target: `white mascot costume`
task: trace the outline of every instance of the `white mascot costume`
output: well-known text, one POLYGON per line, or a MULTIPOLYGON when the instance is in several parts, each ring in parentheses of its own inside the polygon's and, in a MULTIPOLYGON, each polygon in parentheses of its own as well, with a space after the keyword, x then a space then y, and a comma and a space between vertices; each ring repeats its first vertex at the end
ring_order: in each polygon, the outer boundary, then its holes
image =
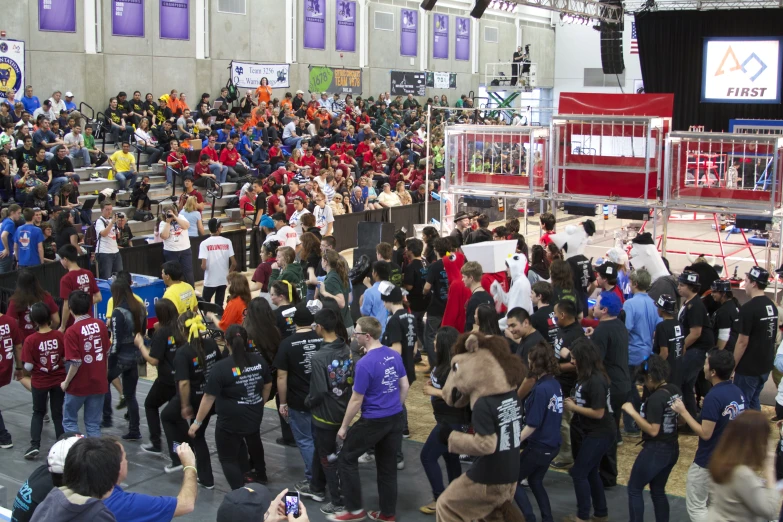
MULTIPOLYGON (((525 309, 531 316, 533 312, 533 306, 531 298, 531 285, 523 270, 527 264, 527 259, 525 255, 521 253, 513 253, 506 261, 509 270, 510 278, 510 290, 505 292, 502 285, 497 281, 494 281, 490 288, 492 294, 497 304, 505 305, 508 310, 518 307, 525 309)), ((506 318, 504 317, 499 322, 501 329, 506 329, 506 318)))
POLYGON ((645 232, 636 236, 632 241, 632 247, 630 251, 630 263, 634 269, 644 268, 650 273, 652 281, 652 285, 648 292, 648 294, 656 303, 660 295, 667 294, 676 299, 679 307, 680 298, 677 292, 677 282, 666 267, 652 237, 651 233, 645 232))
POLYGON ((595 233, 595 225, 592 220, 588 219, 578 225, 570 225, 566 226, 564 231, 550 236, 551 239, 559 249, 563 251, 563 255, 564 259, 583 255, 585 249, 591 236, 595 233))

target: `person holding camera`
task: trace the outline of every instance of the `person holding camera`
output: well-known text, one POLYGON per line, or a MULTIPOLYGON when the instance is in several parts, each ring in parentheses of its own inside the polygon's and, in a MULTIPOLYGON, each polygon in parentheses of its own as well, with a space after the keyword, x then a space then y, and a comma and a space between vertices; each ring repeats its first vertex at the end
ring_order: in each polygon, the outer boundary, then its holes
POLYGON ((96 245, 95 254, 95 258, 97 266, 97 277, 107 279, 114 273, 121 271, 123 267, 118 245, 117 240, 119 232, 117 225, 118 215, 113 213, 113 207, 111 202, 105 202, 101 207, 101 215, 96 221, 94 225, 98 240, 96 245))
POLYGON ((190 226, 189 221, 183 216, 178 216, 174 208, 169 208, 165 212, 163 221, 159 224, 159 234, 163 242, 163 255, 165 261, 176 261, 181 265, 185 281, 189 283, 192 288, 194 285, 194 276, 192 264, 192 257, 190 247, 190 240, 187 232, 190 226))

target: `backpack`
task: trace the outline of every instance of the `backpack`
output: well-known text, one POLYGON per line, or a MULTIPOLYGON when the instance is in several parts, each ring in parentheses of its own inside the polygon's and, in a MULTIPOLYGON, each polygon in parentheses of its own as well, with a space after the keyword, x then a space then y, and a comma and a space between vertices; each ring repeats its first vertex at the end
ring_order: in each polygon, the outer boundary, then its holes
POLYGON ((138 221, 145 222, 155 219, 153 215, 150 211, 142 210, 134 210, 134 219, 138 221))
MULTIPOLYGON (((97 220, 96 222, 90 225, 85 232, 84 239, 84 245, 91 247, 97 247, 98 241, 98 234, 95 227, 97 220)), ((104 221, 104 225, 107 226, 108 224, 103 217, 98 218, 104 221)))
POLYGON ((225 87, 228 89, 228 93, 226 97, 226 103, 232 103, 238 99, 238 90, 230 77, 225 87))

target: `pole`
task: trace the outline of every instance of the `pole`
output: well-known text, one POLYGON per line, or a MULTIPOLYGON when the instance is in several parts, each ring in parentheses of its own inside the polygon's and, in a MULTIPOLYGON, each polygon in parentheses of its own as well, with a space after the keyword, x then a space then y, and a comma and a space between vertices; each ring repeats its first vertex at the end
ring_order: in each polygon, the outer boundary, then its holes
MULTIPOLYGON (((427 125, 426 148, 425 184, 426 189, 425 193, 429 196, 430 161, 431 145, 431 118, 432 106, 428 104, 427 117, 427 125)), ((424 217, 424 225, 428 224, 428 198, 425 196, 424 217)), ((440 201, 441 206, 444 204, 443 197, 440 201)))

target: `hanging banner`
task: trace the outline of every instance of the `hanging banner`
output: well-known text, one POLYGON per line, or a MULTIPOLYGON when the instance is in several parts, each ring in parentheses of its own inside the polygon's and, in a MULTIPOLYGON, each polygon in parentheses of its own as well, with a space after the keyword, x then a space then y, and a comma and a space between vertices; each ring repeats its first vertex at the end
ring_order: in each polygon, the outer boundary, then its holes
POLYGON ((325 26, 326 0, 304 0, 305 4, 304 21, 304 26, 303 30, 304 38, 303 44, 304 48, 320 50, 325 50, 325 41, 326 35, 325 26))
POLYGON ((470 59, 470 18, 464 17, 456 17, 456 29, 455 60, 462 60, 466 61, 470 59))
MULTIPOLYGON (((19 41, 2 39, 0 42, 0 98, 7 98, 7 93, 12 90, 16 93, 23 94, 24 84, 24 41, 19 41)), ((17 100, 21 100, 21 96, 17 96, 17 100)))
POLYGON ((190 0, 160 0, 160 12, 159 16, 160 24, 160 39, 189 40, 189 29, 190 25, 189 8, 190 0))
POLYGON ((141 37, 145 37, 144 12, 144 0, 112 0, 112 36, 141 37))
POLYGON ((426 72, 426 86, 431 88, 440 89, 456 89, 456 73, 430 72, 426 72))
POLYGON ((448 59, 449 53, 449 15, 435 14, 433 17, 433 58, 438 59, 448 59))
POLYGON ((257 88, 260 84, 263 78, 267 79, 269 85, 274 89, 290 87, 289 78, 289 64, 263 64, 231 61, 232 81, 239 88, 257 88))
POLYGON ((310 66, 309 71, 309 92, 321 93, 323 92, 358 95, 362 93, 362 73, 361 69, 334 68, 323 66, 310 66))
POLYGON ((357 3, 354 1, 340 0, 337 3, 336 16, 336 51, 356 52, 356 15, 357 3))
POLYGON ((68 32, 76 32, 75 0, 38 0, 39 31, 68 32))
POLYGON ((423 72, 399 71, 391 71, 390 75, 391 79, 390 94, 394 96, 412 94, 415 96, 425 96, 426 92, 426 74, 423 72))
POLYGON ((418 11, 406 9, 401 9, 401 22, 400 45, 400 55, 407 56, 416 57, 418 48, 418 11))

